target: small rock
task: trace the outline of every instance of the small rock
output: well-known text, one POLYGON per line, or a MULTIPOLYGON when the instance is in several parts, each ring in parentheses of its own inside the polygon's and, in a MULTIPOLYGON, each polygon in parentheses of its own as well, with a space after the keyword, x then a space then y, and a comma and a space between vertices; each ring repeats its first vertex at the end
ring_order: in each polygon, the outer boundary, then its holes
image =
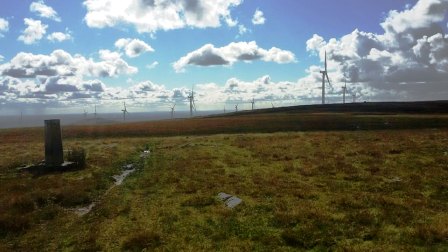
POLYGON ((388 179, 389 184, 390 183, 397 183, 402 181, 402 179, 398 177, 392 177, 394 178, 388 179))
POLYGON ((149 150, 145 150, 140 154, 140 158, 146 158, 150 155, 150 151, 149 150))

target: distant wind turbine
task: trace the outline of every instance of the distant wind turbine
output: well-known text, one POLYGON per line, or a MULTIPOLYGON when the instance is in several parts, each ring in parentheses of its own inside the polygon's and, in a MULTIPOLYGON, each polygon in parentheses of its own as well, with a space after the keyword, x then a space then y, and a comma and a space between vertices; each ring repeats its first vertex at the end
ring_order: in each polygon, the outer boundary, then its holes
POLYGON ((238 105, 240 104, 236 104, 235 107, 235 112, 238 112, 238 105))
POLYGON ((345 83, 343 88, 342 86, 343 94, 343 104, 345 104, 346 100, 346 92, 347 88, 346 85, 347 83, 346 76, 344 76, 344 81, 345 83))
POLYGON ((97 114, 96 105, 94 107, 94 118, 97 118, 97 114))
POLYGON ((327 55, 325 50, 325 59, 324 64, 325 70, 321 70, 320 72, 322 75, 322 104, 325 104, 325 80, 327 80, 330 87, 331 87, 331 83, 329 79, 327 68, 327 55))
POLYGON ((275 104, 274 106, 273 102, 271 102, 272 108, 275 108, 275 104))
POLYGON ((86 109, 84 109, 84 113, 82 114, 84 114, 84 118, 87 118, 88 111, 87 113, 86 109))
POLYGON ((254 109, 254 103, 255 105, 254 97, 251 102, 252 108, 253 111, 254 109))
POLYGON ((125 102, 123 102, 124 107, 125 108, 121 110, 123 113, 123 121, 127 120, 126 119, 126 113, 129 113, 127 110, 125 102))
POLYGON ((175 109, 176 104, 174 104, 171 108, 170 106, 171 112, 171 119, 174 119, 174 115, 175 109))
POLYGON ((193 86, 191 92, 188 97, 190 105, 190 117, 194 116, 193 115, 193 111, 196 111, 196 108, 194 98, 194 89, 193 86))

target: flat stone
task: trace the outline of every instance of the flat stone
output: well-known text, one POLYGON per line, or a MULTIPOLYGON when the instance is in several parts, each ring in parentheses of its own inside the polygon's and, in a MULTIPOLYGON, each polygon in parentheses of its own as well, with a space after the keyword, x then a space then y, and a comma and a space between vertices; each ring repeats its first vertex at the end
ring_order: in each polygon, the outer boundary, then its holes
POLYGON ((228 207, 233 209, 235 207, 241 203, 242 203, 242 199, 239 198, 235 196, 233 196, 229 198, 225 201, 225 205, 228 207))
POLYGON ((230 198, 231 196, 232 198, 232 195, 224 193, 225 192, 221 192, 219 193, 218 194, 218 198, 223 201, 224 201, 230 198))

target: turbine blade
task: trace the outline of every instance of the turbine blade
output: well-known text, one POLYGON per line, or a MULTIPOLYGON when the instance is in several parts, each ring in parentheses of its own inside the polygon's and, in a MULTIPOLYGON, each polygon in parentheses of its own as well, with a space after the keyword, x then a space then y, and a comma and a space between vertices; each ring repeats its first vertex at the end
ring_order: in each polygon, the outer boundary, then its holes
POLYGON ((324 74, 326 75, 327 80, 330 87, 332 87, 328 74, 329 73, 324 74))
POLYGON ((325 50, 325 72, 327 72, 327 55, 325 50))

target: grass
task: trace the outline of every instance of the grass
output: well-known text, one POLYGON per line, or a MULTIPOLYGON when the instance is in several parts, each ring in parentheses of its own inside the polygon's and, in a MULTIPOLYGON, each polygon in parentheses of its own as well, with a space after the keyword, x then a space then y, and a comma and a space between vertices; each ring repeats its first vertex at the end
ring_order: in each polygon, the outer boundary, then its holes
MULTIPOLYGON (((14 169, 16 165, 42 160, 43 146, 39 132, 33 128, 27 133, 14 130, 2 131, 0 135, 5 144, 1 146, 3 153, 17 153, 0 161, 0 250, 98 251, 185 250, 255 250, 259 251, 332 250, 364 250, 385 251, 408 250, 448 250, 448 132, 446 128, 413 130, 337 131, 291 131, 272 133, 237 133, 241 131, 270 131, 272 126, 267 124, 268 118, 256 116, 257 120, 249 117, 237 118, 187 120, 176 125, 168 122, 111 126, 104 133, 97 128, 81 127, 63 128, 64 146, 83 147, 87 154, 87 166, 83 170, 34 178, 27 174, 17 174, 14 169), (138 153, 148 145, 152 153, 123 184, 108 190, 113 183, 111 176, 119 171, 121 164, 138 161, 138 153), (232 210, 226 208, 216 197, 220 191, 240 197, 244 202, 232 210), (82 217, 75 215, 69 208, 98 201, 93 211, 82 217), (231 134, 209 135, 210 131, 223 129, 232 130, 233 120, 240 120, 242 125, 231 134), (182 131, 182 127, 196 125, 199 135, 188 135, 190 130, 182 131), (131 125, 143 125, 132 129, 129 134, 119 138, 120 131, 131 125), (26 148, 18 139, 25 134, 29 134, 26 148), (165 137, 155 136, 173 134, 178 128, 180 136, 165 137), (143 137, 130 137, 135 134, 143 137)), ((272 122, 275 126, 288 118, 279 115, 272 122)), ((301 121, 291 121, 281 129, 286 130, 301 121)), ((317 115, 310 115, 310 124, 317 125, 317 115)), ((395 116, 396 124, 406 124, 399 121, 401 117, 395 116)))

